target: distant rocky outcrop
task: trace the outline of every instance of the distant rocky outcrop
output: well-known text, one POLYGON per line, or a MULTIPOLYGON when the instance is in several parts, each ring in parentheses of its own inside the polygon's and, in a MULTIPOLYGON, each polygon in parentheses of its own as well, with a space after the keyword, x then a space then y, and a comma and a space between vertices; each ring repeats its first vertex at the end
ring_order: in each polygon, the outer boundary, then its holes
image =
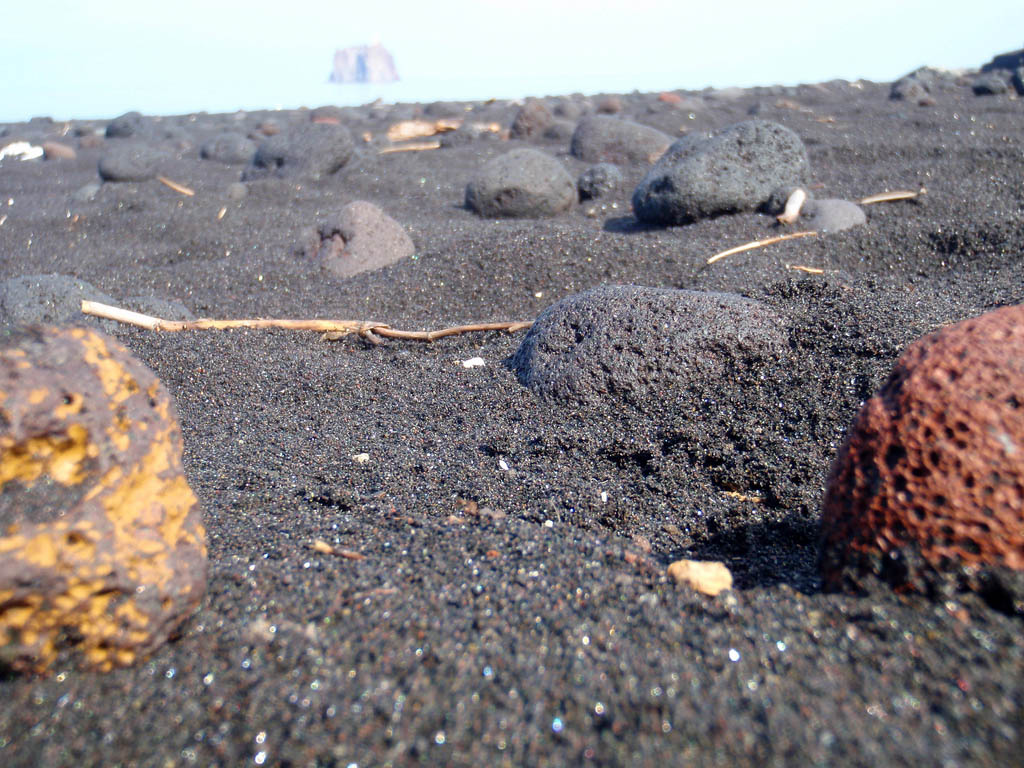
POLYGON ((381 45, 377 43, 370 45, 353 46, 335 51, 333 69, 329 81, 339 83, 372 83, 393 82, 399 80, 392 55, 381 45))

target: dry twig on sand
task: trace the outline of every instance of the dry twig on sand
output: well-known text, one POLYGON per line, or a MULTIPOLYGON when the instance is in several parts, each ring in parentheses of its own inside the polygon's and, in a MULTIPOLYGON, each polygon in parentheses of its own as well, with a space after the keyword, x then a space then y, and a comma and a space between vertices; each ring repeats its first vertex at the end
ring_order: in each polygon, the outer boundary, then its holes
POLYGON ((862 198, 857 202, 861 205, 869 205, 884 202, 888 202, 912 199, 925 195, 927 191, 923 185, 918 191, 902 190, 881 193, 862 198))
POLYGON ((533 321, 517 321, 471 324, 451 327, 430 331, 408 331, 391 328, 388 324, 371 321, 270 319, 241 319, 229 320, 201 319, 189 321, 171 321, 96 302, 82 300, 81 311, 86 314, 157 331, 221 330, 237 328, 274 328, 323 332, 325 340, 334 340, 354 334, 374 343, 379 343, 380 337, 412 340, 431 341, 447 336, 471 332, 498 330, 513 332, 529 328, 533 321))
POLYGON ((801 231, 769 238, 762 240, 756 240, 718 253, 710 257, 706 263, 710 265, 728 256, 780 242, 792 239, 816 235, 819 234, 815 231, 801 231))
POLYGON ((194 196, 195 192, 190 188, 169 179, 163 176, 156 176, 157 180, 173 190, 185 196, 194 196))

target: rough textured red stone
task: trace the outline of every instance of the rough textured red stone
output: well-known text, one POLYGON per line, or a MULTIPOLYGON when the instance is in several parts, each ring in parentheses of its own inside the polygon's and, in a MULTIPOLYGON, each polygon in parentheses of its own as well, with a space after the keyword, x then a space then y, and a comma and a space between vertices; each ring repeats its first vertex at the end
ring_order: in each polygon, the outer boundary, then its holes
POLYGON ((1024 567, 1024 305, 1006 307, 943 329, 911 344, 901 356, 884 387, 862 407, 832 469, 823 506, 822 573, 826 589, 857 588, 864 574, 876 574, 898 590, 934 593, 938 585, 952 583, 975 590, 991 590, 994 574, 1009 575, 1014 582, 1024 567))

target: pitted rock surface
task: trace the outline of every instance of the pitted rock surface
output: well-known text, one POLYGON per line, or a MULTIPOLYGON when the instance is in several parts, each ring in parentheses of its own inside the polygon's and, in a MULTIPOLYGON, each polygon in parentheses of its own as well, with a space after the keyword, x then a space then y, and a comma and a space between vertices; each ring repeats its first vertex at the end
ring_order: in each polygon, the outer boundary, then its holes
POLYGON ((833 466, 824 500, 822 571, 826 588, 858 588, 863 574, 875 574, 899 590, 929 593, 951 582, 984 592, 1005 606, 1024 597, 1008 584, 1024 571, 1024 304, 1003 308, 943 329, 911 344, 901 356, 883 388, 862 407, 833 466))
POLYGON ((8 334, 0 351, 0 669, 42 671, 66 655, 83 666, 105 669, 131 663, 160 646, 200 601, 206 582, 206 545, 199 505, 182 472, 180 432, 172 399, 152 372, 113 339, 88 329, 35 326, 8 334))
POLYGON ((704 382, 731 371, 754 376, 758 362, 775 355, 787 342, 781 318, 764 304, 734 294, 616 285, 601 287, 568 297, 546 309, 537 319, 513 357, 512 366, 523 383, 542 398, 567 403, 628 402, 641 407, 654 400, 666 399, 673 389, 704 386, 704 382))
POLYGON ((577 200, 576 184, 558 159, 536 150, 525 148, 511 151, 486 163, 466 188, 465 205, 484 217, 535 218, 554 216, 571 207, 577 200))
POLYGON ((677 225, 729 213, 755 210, 767 204, 776 188, 801 184, 808 170, 807 150, 798 136, 783 125, 761 120, 752 120, 731 126, 710 140, 692 135, 676 141, 645 176, 634 192, 632 203, 635 215, 644 223, 659 225, 677 225))

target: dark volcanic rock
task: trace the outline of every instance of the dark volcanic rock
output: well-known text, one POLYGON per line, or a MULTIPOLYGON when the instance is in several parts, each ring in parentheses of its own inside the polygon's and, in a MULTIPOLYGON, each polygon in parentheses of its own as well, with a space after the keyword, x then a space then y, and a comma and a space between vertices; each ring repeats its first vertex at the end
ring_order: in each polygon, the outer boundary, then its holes
POLYGON ((244 165, 251 162, 256 151, 256 144, 249 138, 239 133, 227 132, 214 137, 203 143, 200 152, 201 158, 228 164, 244 165))
POLYGON ((619 164, 652 163, 665 152, 672 139, 656 129, 607 115, 597 115, 583 118, 579 121, 571 139, 570 150, 572 155, 587 162, 609 162, 619 164))
POLYGON ((166 159, 163 153, 146 144, 133 141, 126 141, 112 144, 105 149, 98 162, 98 173, 104 181, 117 182, 139 182, 153 179, 157 174, 161 163, 166 159))
POLYGON ((282 178, 306 177, 318 180, 336 172, 348 163, 354 153, 354 144, 349 132, 340 125, 321 123, 311 123, 306 125, 295 127, 264 139, 258 146, 250 164, 243 173, 243 180, 248 181, 272 176, 282 178))
POLYGON ((0 669, 42 671, 67 652, 87 666, 104 669, 129 664, 160 646, 199 603, 207 582, 205 534, 198 503, 184 476, 181 459, 182 439, 171 397, 150 370, 113 339, 91 330, 37 326, 6 336, 0 357, 0 553, 0 669))
POLYGON ((1024 307, 1016 304, 945 328, 908 346, 882 389, 862 407, 835 462, 823 504, 822 571, 826 588, 858 588, 865 573, 880 577, 896 588, 929 594, 950 582, 982 592, 1003 607, 1024 612, 1024 594, 1011 586, 1024 584, 1024 307))
POLYGON ((554 119, 553 114, 543 102, 535 99, 529 99, 517 112, 510 129, 510 138, 517 139, 528 139, 541 136, 554 119))
POLYGON ((138 111, 132 111, 113 119, 106 127, 105 134, 107 138, 125 138, 136 137, 148 132, 149 126, 145 118, 138 111))
POLYGON ((675 142, 638 185, 633 196, 633 208, 638 219, 645 223, 663 225, 682 224, 727 213, 755 210, 767 202, 776 188, 800 183, 808 168, 807 154, 802 141, 796 134, 779 124, 758 120, 735 124, 712 138, 687 137, 675 142))
POLYGON ((343 207, 337 216, 321 223, 306 249, 307 255, 315 255, 321 259, 324 267, 336 277, 345 278, 360 272, 381 268, 412 255, 416 251, 413 242, 402 226, 374 204, 364 201, 355 201, 343 207))
POLYGON ((578 179, 577 184, 581 200, 598 198, 606 195, 618 189, 623 181, 623 175, 618 166, 610 163, 599 163, 587 169, 578 179))
POLYGON ((616 285, 596 288, 567 298, 547 308, 535 322, 515 354, 512 365, 522 383, 544 399, 565 403, 627 402, 641 406, 657 400, 670 400, 672 392, 696 386, 732 371, 746 370, 749 376, 758 362, 773 356, 786 344, 780 316, 760 303, 734 294, 616 285))
POLYGON ((1010 89, 1007 80, 1001 72, 994 71, 980 74, 972 83, 972 90, 977 95, 996 95, 1005 93, 1010 89))
POLYGON ((483 216, 494 217, 535 218, 555 215, 571 207, 577 198, 576 186, 566 170, 557 159, 536 150, 526 148, 514 150, 488 162, 466 187, 465 205, 483 216))

